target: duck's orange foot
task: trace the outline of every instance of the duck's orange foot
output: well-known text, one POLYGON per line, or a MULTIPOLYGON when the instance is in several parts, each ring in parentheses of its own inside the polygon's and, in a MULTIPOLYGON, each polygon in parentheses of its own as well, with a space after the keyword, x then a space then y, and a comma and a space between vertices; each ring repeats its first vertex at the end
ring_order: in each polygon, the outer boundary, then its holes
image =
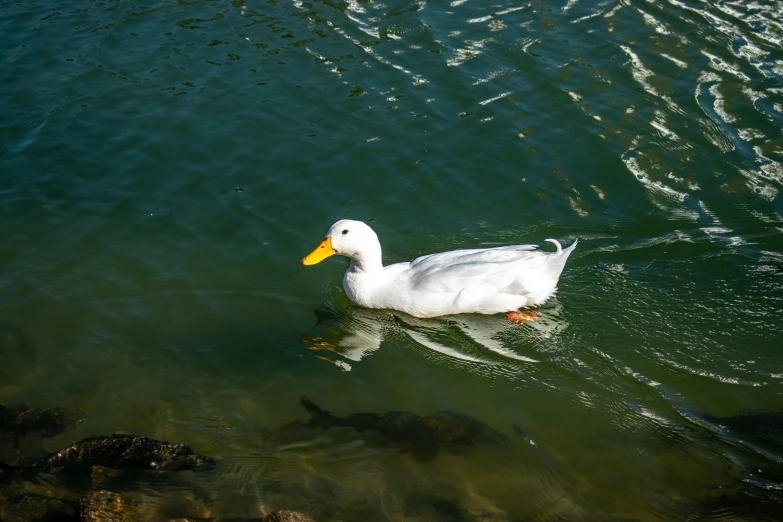
POLYGON ((512 322, 519 324, 524 324, 527 322, 532 322, 537 320, 542 314, 536 311, 527 311, 517 310, 515 311, 507 312, 504 317, 506 319, 512 322))

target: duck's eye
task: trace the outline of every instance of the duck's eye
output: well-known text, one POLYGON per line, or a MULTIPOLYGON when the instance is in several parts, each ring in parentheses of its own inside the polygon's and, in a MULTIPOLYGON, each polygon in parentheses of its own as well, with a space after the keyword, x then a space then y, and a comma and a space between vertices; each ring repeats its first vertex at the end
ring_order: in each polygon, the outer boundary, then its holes
POLYGON ((347 230, 343 230, 342 233, 344 235, 348 233, 349 231, 347 230))

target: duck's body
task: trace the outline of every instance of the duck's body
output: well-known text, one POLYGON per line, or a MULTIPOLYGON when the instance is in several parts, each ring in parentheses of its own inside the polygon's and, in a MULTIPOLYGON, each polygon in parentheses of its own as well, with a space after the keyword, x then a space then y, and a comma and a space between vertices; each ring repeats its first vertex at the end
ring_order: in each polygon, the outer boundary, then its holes
POLYGON ((555 293, 558 280, 568 257, 576 245, 576 241, 564 250, 557 241, 551 240, 557 247, 557 251, 549 253, 537 249, 537 245, 519 245, 482 249, 457 250, 429 255, 384 267, 381 261, 381 247, 376 235, 369 226, 359 221, 341 220, 334 224, 320 246, 303 260, 303 264, 314 264, 334 254, 346 255, 352 261, 342 281, 349 299, 359 305, 370 308, 398 310, 419 318, 468 313, 496 314, 542 304, 555 293))

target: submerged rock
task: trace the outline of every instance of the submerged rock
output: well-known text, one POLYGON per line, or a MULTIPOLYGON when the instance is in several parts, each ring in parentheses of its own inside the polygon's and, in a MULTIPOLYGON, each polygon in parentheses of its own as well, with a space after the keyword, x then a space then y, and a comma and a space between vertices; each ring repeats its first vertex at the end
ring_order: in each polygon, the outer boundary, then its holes
POLYGON ((121 489, 119 493, 113 490, 101 489, 96 490, 79 500, 77 509, 80 522, 215 522, 258 522, 258 519, 229 519, 215 516, 212 511, 204 502, 191 492, 180 488, 174 489, 153 487, 142 489, 121 489))
POLYGON ((311 518, 301 513, 292 511, 276 511, 263 518, 261 522, 315 522, 311 518))
POLYGON ((84 469, 91 472, 93 466, 100 466, 115 469, 165 470, 171 471, 209 468, 214 462, 211 458, 197 454, 188 446, 160 441, 147 437, 128 435, 111 435, 94 437, 82 440, 27 466, 11 466, 0 462, 3 473, 0 477, 0 481, 16 476, 28 478, 42 471, 55 472, 64 469, 84 469))
POLYGON ((165 514, 159 509, 145 509, 133 500, 127 501, 119 494, 109 491, 98 490, 79 500, 76 510, 78 522, 136 522, 157 520, 213 522, 259 522, 314 522, 312 519, 301 513, 290 511, 276 511, 261 519, 230 519, 210 516, 206 513, 195 516, 171 512, 165 514))
POLYGON ((76 520, 76 509, 72 502, 30 493, 26 493, 10 499, 6 501, 0 510, 0 520, 7 522, 71 522, 76 520))
POLYGON ((405 513, 407 518, 422 520, 437 519, 443 519, 455 522, 459 522, 475 520, 456 500, 441 498, 427 494, 413 494, 406 499, 405 506, 405 513))
POLYGON ((81 414, 60 408, 42 409, 35 409, 24 406, 9 407, 0 405, 0 433, 10 433, 17 437, 38 433, 47 436, 52 436, 63 432, 72 427, 85 417, 81 414))
POLYGON ((131 522, 135 519, 131 514, 126 512, 126 505, 118 494, 107 491, 97 491, 92 493, 78 502, 78 520, 81 522, 131 522))

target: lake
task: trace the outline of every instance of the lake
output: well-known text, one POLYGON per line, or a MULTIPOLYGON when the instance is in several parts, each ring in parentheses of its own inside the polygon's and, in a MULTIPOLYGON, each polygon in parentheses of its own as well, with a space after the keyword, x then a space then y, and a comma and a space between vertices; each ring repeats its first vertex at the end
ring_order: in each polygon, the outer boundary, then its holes
MULTIPOLYGON (((450 1, 134 1, 25 1, 0 3, 0 404, 78 410, 85 420, 55 436, 0 437, 0 462, 23 463, 89 436, 126 432, 186 444, 218 461, 210 474, 184 472, 171 479, 139 478, 132 490, 146 492, 149 520, 203 516, 252 518, 275 509, 296 509, 319 521, 724 520, 778 520, 783 509, 783 63, 783 5, 778 1, 670 0, 450 1), (365 221, 379 234, 386 264, 459 248, 580 241, 539 321, 521 327, 498 316, 460 315, 426 320, 352 305, 341 286, 347 259, 339 256, 308 268, 299 263, 341 217, 365 221), (341 417, 360 412, 453 412, 471 416, 507 437, 506 444, 440 448, 423 457, 404 443, 347 427, 291 433, 282 441, 279 426, 308 419, 300 396, 341 417)), ((49 495, 77 495, 38 485, 24 486, 49 495)))

